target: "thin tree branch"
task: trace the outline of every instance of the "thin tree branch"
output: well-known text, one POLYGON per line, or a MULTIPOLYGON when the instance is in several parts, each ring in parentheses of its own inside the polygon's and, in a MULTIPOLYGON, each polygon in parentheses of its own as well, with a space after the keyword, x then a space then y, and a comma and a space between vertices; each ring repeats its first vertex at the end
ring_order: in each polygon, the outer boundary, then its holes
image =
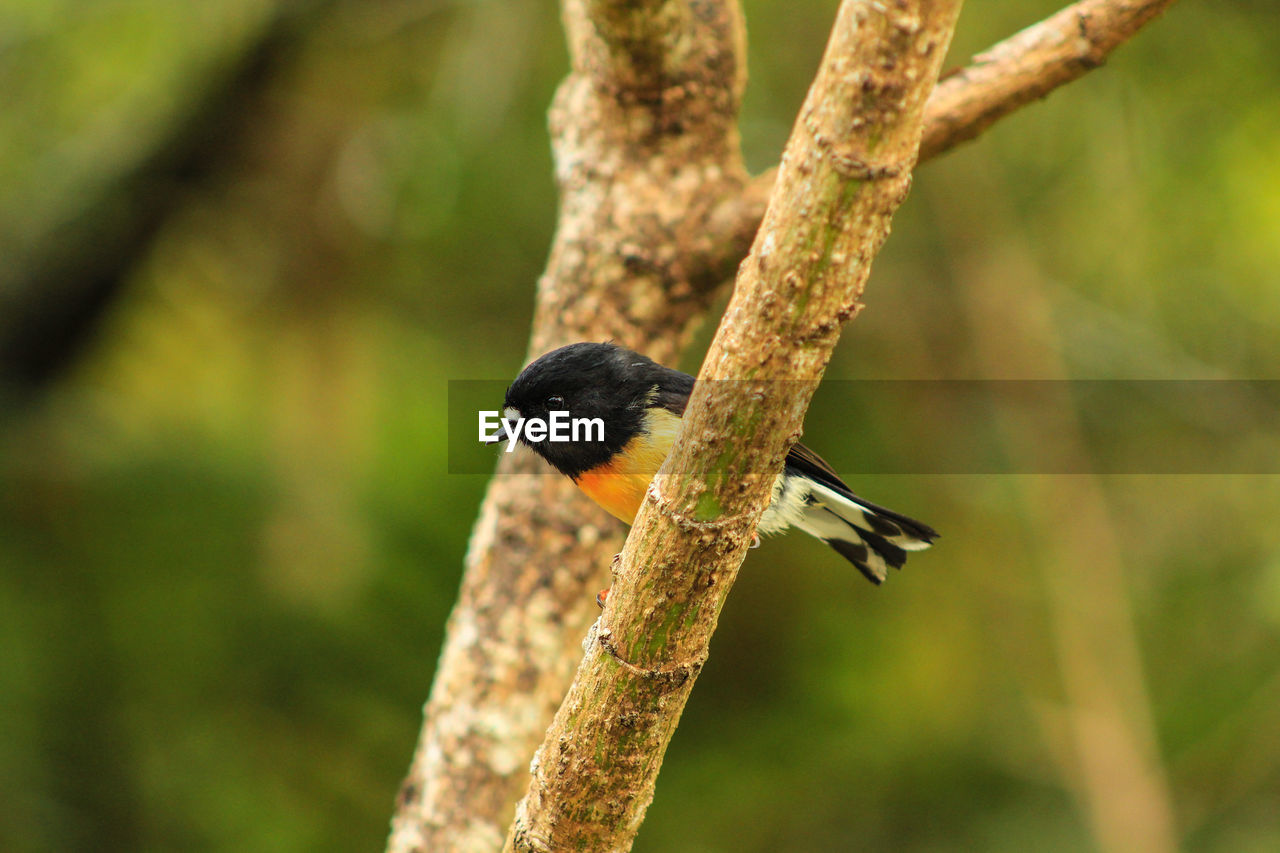
POLYGON ((1175 0, 1082 0, 976 55, 970 65, 941 80, 926 106, 925 131, 920 150, 920 161, 925 161, 981 134, 998 120, 1033 101, 1103 65, 1108 55, 1171 5, 1175 0))
POLYGON ((592 632, 577 676, 534 761, 533 776, 507 840, 506 851, 628 851, 651 799, 661 761, 709 647, 710 638, 787 451, 799 436, 804 414, 844 323, 856 313, 872 259, 887 235, 891 217, 908 190, 920 137, 923 110, 951 36, 961 0, 903 0, 887 5, 867 0, 844 0, 817 77, 791 136, 770 206, 704 365, 673 452, 652 484, 623 552, 607 608, 592 632))
MULTIPOLYGON (((1104 64, 1108 55, 1171 5, 1175 0, 1082 0, 974 56, 971 64, 942 78, 927 103, 919 159, 922 163, 980 135, 997 121, 1104 64)), ((724 254, 711 263, 727 277, 741 258, 742 234, 754 234, 777 174, 774 168, 754 177, 739 199, 726 200, 720 215, 714 222, 724 254)))

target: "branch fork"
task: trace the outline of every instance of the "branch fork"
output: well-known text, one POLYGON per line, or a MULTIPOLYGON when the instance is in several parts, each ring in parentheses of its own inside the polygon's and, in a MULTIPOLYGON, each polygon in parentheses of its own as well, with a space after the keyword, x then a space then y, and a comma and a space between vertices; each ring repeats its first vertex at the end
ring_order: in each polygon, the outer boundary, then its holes
MULTIPOLYGON (((745 34, 736 0, 562 0, 574 70, 556 95, 550 118, 562 204, 547 271, 539 281, 529 358, 571 341, 614 339, 663 363, 675 362, 690 334, 751 247, 780 179, 777 169, 748 179, 737 145, 736 115, 745 79, 745 34), (682 115, 676 124, 667 103, 678 96, 682 115)), ((398 803, 388 850, 394 853, 430 850, 491 851, 500 845, 514 802, 531 778, 512 756, 533 754, 582 654, 577 644, 597 615, 589 593, 599 585, 599 569, 618 548, 616 523, 557 477, 495 477, 474 530, 458 605, 451 616, 418 747, 398 803), (477 643, 476 637, 501 638, 501 643, 477 643)), ((1083 0, 989 49, 939 83, 925 106, 919 162, 976 137, 998 120, 1097 66, 1174 0, 1083 0)), ((850 93, 844 123, 834 131, 819 126, 808 108, 801 115, 816 158, 805 165, 833 171, 842 181, 882 187, 891 212, 910 186, 910 156, 845 145, 844 137, 861 133, 870 117, 852 106, 866 95, 859 89, 850 93)), ((834 314, 784 331, 817 351, 827 351, 859 305, 860 285, 834 314)), ((550 836, 529 830, 542 803, 532 788, 515 822, 516 849, 551 850, 550 836)), ((789 268, 778 292, 759 301, 761 315, 792 318, 804 276, 789 268)), ((900 0, 858 3, 859 27, 874 28, 891 18, 906 26, 900 0)), ((657 494, 659 517, 671 506, 670 535, 693 532, 701 522, 657 494)), ((835 246, 826 260, 840 267, 874 253, 875 245, 835 246)), ((519 454, 501 460, 500 472, 534 474, 535 462, 519 454)), ((664 668, 633 654, 609 656, 647 672, 664 668)), ((819 375, 826 359, 802 357, 797 362, 806 378, 819 375)), ((688 619, 714 622, 719 604, 686 610, 688 619)), ((668 695, 683 703, 696 671, 668 695)), ((604 652, 634 649, 610 633, 604 652)), ((760 254, 750 266, 759 274, 773 264, 760 254)), ((616 713, 637 722, 640 712, 621 706, 616 713)), ((660 679, 639 677, 637 684, 657 687, 660 679)), ((727 526, 719 538, 737 541, 727 526)), ((708 578, 732 583, 732 573, 708 578)), ((727 317, 743 319, 732 304, 727 317)), ((883 72, 883 63, 860 66, 883 72)))

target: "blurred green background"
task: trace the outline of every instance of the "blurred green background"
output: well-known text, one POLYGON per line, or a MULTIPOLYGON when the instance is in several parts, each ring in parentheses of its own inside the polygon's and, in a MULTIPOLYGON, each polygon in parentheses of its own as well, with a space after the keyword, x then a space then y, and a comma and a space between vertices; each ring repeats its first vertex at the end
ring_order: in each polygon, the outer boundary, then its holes
MULTIPOLYGON (((550 243, 555 201, 544 111, 566 64, 556 7, 548 0, 498 2, 214 0, 0 0, 0 845, 3 850, 368 850, 381 848, 399 779, 407 767, 484 477, 446 473, 447 380, 509 378, 521 367, 535 281, 550 243)), ((877 590, 819 544, 798 536, 769 542, 748 559, 665 767, 636 851, 1081 850, 1097 848, 1280 851, 1280 480, 1274 476, 864 476, 846 472, 863 495, 933 523, 944 539, 877 590)), ((1280 9, 1270 0, 1182 3, 1097 71, 921 171, 830 370, 830 378, 1280 378, 1280 9)), ((752 168, 774 164, 817 61, 836 3, 747 3, 751 76, 742 133, 752 168)), ((961 18, 954 63, 1056 9, 1053 3, 971 0, 961 18)), ((819 394, 805 435, 837 468, 860 437, 819 394)), ((1071 420, 1002 426, 1007 454, 1048 441, 1086 456, 1071 420)), ((902 427, 927 442, 964 424, 943 413, 902 427)), ((1225 412, 1221 440, 1243 440, 1225 412)))

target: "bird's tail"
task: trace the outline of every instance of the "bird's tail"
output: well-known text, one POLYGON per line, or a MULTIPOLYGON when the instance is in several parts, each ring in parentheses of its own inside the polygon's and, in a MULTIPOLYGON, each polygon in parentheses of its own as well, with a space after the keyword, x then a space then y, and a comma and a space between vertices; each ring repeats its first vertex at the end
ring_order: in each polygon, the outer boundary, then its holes
POLYGON ((823 541, 852 563, 873 583, 880 584, 885 579, 889 567, 901 568, 906 560, 906 552, 927 549, 938 535, 932 528, 920 522, 851 495, 844 494, 820 484, 814 484, 800 519, 794 522, 795 526, 823 541))

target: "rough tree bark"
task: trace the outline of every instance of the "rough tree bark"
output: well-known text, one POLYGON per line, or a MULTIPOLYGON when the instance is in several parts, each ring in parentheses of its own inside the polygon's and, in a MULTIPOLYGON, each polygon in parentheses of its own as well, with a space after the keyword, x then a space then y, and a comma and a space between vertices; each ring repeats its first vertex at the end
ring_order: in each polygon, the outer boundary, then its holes
POLYGON ((608 605, 590 635, 583 663, 535 759, 529 791, 517 808, 506 851, 629 851, 652 795, 663 756, 706 655, 715 626, 786 454, 799 436, 805 412, 844 324, 856 313, 872 260, 888 233, 891 216, 907 194, 920 140, 923 111, 952 35, 961 0, 844 0, 823 60, 788 144, 764 222, 737 279, 734 295, 705 361, 673 451, 651 486, 622 553, 608 605))
MULTIPOLYGON (((614 2, 565 0, 564 14, 573 66, 551 109, 552 136, 562 197, 558 228, 547 271, 539 282, 529 358, 569 341, 613 339, 667 363, 673 362, 751 242, 776 179, 772 172, 749 181, 741 164, 735 123, 745 75, 742 22, 735 2, 614 2)), ((619 526, 562 478, 542 475, 542 465, 524 454, 503 455, 497 473, 492 483, 475 527, 458 602, 449 623, 420 741, 399 798, 388 850, 489 851, 499 847, 515 801, 528 783, 528 761, 557 709, 581 655, 579 641, 596 614, 593 598, 621 541, 619 526)), ((1173 0, 1085 0, 987 51, 967 70, 944 79, 927 105, 921 160, 975 136, 1001 116, 1087 71, 1173 0), (1018 70, 1016 86, 1004 81, 1009 70, 1018 70), (1066 38, 1073 26, 1087 38, 1066 38)))
MULTIPOLYGON (((539 282, 529 358, 570 341, 613 339, 662 361, 673 362, 725 278, 749 246, 754 226, 727 240, 717 217, 741 192, 748 178, 739 151, 736 117, 745 80, 743 26, 736 3, 566 1, 564 10, 573 70, 558 91, 550 117, 561 200, 560 217, 547 271, 539 282)), ((621 542, 621 527, 561 476, 547 476, 542 463, 523 453, 504 457, 482 507, 466 560, 466 571, 425 715, 425 726, 401 795, 388 848, 395 851, 493 851, 500 847, 515 802, 527 783, 528 762, 564 694, 580 654, 572 652, 596 613, 594 597, 621 542)))

